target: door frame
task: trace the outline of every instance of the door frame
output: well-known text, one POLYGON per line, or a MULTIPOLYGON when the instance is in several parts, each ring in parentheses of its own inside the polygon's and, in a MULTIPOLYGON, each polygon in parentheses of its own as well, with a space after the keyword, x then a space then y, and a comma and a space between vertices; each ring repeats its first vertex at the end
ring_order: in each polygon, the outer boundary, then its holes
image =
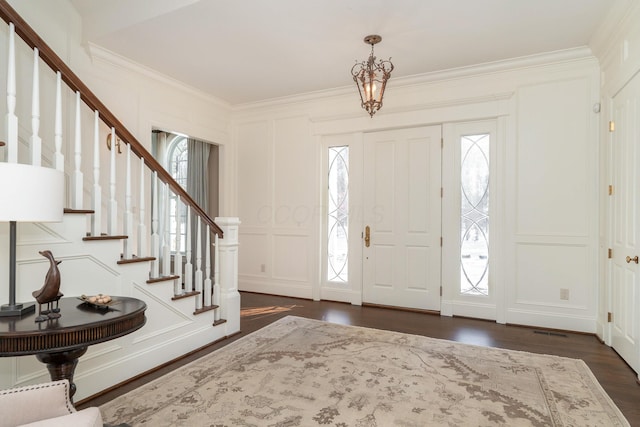
MULTIPOLYGON (((509 225, 505 216, 506 172, 506 140, 508 131, 508 115, 499 115, 491 118, 457 122, 447 121, 438 123, 418 124, 404 127, 410 128, 441 124, 443 136, 441 185, 444 193, 441 216, 443 243, 441 267, 441 316, 468 315, 475 317, 490 319, 502 324, 506 323, 506 287, 503 280, 508 273, 506 268, 492 266, 505 262, 504 247, 509 225), (477 132, 488 129, 493 132, 491 158, 491 172, 492 180, 490 190, 493 196, 490 209, 491 231, 490 281, 493 291, 493 301, 483 302, 473 297, 460 298, 456 296, 458 281, 451 281, 451 271, 448 278, 445 277, 447 268, 452 268, 444 258, 459 252, 459 247, 449 246, 457 240, 453 236, 459 235, 459 223, 456 219, 456 228, 444 224, 444 218, 454 213, 455 218, 459 218, 459 204, 451 206, 453 199, 449 196, 452 192, 451 182, 456 180, 447 166, 452 161, 451 138, 455 137, 456 129, 462 129, 470 127, 477 132)), ((364 131, 346 131, 346 133, 319 135, 321 182, 319 210, 321 252, 319 262, 320 267, 318 299, 348 302, 355 305, 361 305, 363 292, 362 269, 363 261, 362 256, 364 221, 363 213, 364 131), (352 237, 349 243, 350 259, 349 263, 350 273, 349 283, 343 286, 327 283, 326 278, 326 209, 325 203, 326 195, 327 148, 331 145, 350 145, 350 174, 349 178, 350 208, 349 232, 352 237)), ((459 264, 452 271, 459 272, 459 264)))
POLYGON ((505 122, 502 118, 494 119, 443 124, 443 173, 442 232, 443 236, 442 263, 442 286, 443 290, 441 314, 448 316, 457 315, 492 320, 501 323, 505 322, 504 304, 505 300, 505 291, 503 277, 504 267, 498 267, 503 261, 504 231, 506 224, 503 219, 504 169, 503 163, 504 155, 505 122), (489 255, 489 296, 475 296, 463 295, 459 292, 460 280, 460 150, 459 140, 462 135, 490 133, 490 145, 489 226, 490 230, 489 255))
POLYGON ((329 135, 323 136, 321 144, 321 177, 320 181, 321 187, 319 209, 321 228, 320 234, 321 249, 319 262, 320 266, 320 273, 319 300, 345 301, 355 305, 362 305, 362 239, 361 232, 363 228, 362 195, 363 140, 364 136, 362 132, 357 133, 329 135), (345 146, 349 146, 349 218, 348 233, 349 237, 348 248, 349 257, 348 262, 348 281, 344 283, 331 282, 327 281, 327 240, 328 226, 327 219, 328 157, 328 148, 334 146, 345 146))

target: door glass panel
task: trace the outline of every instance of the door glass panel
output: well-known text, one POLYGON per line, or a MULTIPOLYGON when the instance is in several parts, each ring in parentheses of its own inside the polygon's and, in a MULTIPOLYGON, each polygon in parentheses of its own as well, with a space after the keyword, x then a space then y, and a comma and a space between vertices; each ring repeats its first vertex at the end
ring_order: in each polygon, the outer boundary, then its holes
POLYGON ((461 136, 461 141, 461 240, 460 244, 461 250, 460 268, 461 274, 460 290, 462 294, 473 295, 489 295, 488 282, 489 262, 489 156, 490 138, 489 134, 461 136))
POLYGON ((334 282, 348 282, 348 208, 349 204, 348 189, 349 173, 348 169, 349 159, 349 146, 340 146, 338 147, 329 147, 328 154, 328 197, 327 204, 328 208, 327 262, 327 280, 334 282))

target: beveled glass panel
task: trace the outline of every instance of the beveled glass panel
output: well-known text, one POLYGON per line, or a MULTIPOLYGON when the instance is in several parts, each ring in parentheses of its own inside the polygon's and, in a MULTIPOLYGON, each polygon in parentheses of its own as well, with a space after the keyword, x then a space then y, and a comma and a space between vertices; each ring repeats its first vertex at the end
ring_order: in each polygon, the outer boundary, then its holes
POLYGON ((327 202, 328 208, 327 220, 328 224, 327 247, 327 280, 334 282, 348 282, 348 216, 349 196, 348 191, 349 173, 348 169, 349 159, 349 146, 343 146, 339 147, 330 147, 328 151, 328 198, 327 202))
POLYGON ((461 225, 460 237, 461 259, 460 265, 461 273, 461 281, 460 290, 462 294, 479 295, 488 295, 489 251, 489 198, 490 166, 489 157, 490 137, 489 133, 479 135, 470 135, 461 137, 461 225))

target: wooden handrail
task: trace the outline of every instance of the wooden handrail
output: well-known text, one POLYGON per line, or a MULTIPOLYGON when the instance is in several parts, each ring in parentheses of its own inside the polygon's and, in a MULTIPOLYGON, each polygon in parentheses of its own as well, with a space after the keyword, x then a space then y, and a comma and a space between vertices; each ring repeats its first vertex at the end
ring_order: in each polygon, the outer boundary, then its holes
POLYGON ((133 152, 140 158, 144 158, 145 163, 152 171, 157 172, 159 178, 169 186, 179 196, 183 202, 191 207, 195 214, 201 217, 205 224, 208 224, 213 232, 223 238, 223 231, 190 196, 182 186, 176 182, 170 174, 145 148, 98 98, 62 60, 38 35, 10 5, 4 0, 0 0, 0 16, 5 22, 14 24, 16 33, 23 39, 26 44, 32 48, 38 48, 40 57, 54 72, 61 72, 62 79, 73 92, 80 92, 81 99, 91 109, 99 112, 100 119, 110 128, 114 128, 117 136, 126 143, 130 145, 133 152))

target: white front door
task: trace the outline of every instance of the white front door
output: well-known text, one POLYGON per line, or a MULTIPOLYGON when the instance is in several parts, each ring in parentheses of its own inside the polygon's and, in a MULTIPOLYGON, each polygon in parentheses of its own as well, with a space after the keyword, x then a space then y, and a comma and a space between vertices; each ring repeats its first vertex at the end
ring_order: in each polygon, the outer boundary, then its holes
POLYGON ((370 133, 364 136, 364 180, 363 302, 380 305, 440 311, 441 256, 441 125, 370 133))
POLYGON ((637 144, 640 140, 640 75, 631 80, 613 99, 613 111, 615 130, 612 134, 611 165, 613 180, 613 192, 611 198, 612 239, 611 282, 611 304, 612 322, 611 326, 612 346, 636 372, 640 372, 640 347, 639 342, 640 314, 640 267, 637 260, 640 254, 639 229, 640 219, 638 215, 640 211, 639 195, 640 187, 638 168, 640 164, 640 148, 637 144))

